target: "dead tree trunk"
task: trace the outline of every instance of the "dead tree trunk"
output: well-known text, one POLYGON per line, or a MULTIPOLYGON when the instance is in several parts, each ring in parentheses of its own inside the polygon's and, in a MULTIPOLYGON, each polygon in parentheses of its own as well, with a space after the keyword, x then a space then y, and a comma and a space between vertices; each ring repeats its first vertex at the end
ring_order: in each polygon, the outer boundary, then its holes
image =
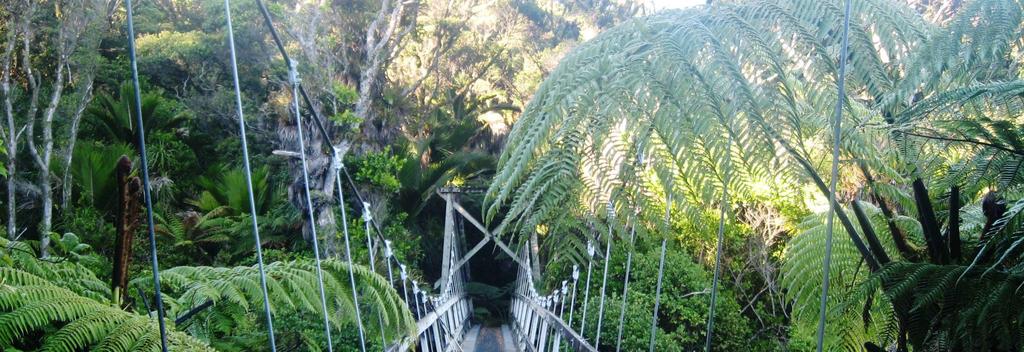
POLYGON ((116 231, 115 248, 113 261, 112 286, 112 291, 117 300, 123 300, 128 295, 127 284, 128 268, 130 261, 133 238, 139 224, 139 193, 141 189, 141 183, 138 177, 131 177, 132 164, 130 159, 126 156, 122 156, 116 166, 116 180, 118 188, 116 218, 115 223, 116 231))

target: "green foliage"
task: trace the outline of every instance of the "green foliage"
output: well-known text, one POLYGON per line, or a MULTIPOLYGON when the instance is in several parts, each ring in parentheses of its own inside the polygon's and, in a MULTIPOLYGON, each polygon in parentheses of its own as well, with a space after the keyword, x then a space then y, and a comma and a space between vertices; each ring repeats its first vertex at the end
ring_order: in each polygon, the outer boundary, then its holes
POLYGON ((401 185, 397 177, 398 171, 402 169, 405 159, 393 154, 389 146, 380 152, 370 152, 363 155, 350 162, 356 170, 354 177, 358 182, 370 184, 380 189, 385 192, 391 193, 396 192, 400 189, 401 185))
MULTIPOLYGON (((970 265, 940 264, 925 262, 893 262, 860 285, 859 292, 883 291, 897 312, 902 315, 901 321, 912 346, 936 350, 976 350, 1011 351, 1020 349, 1024 344, 1019 334, 1024 307, 1019 306, 1017 293, 1024 281, 1021 270, 1022 257, 1018 248, 1024 241, 1021 212, 1024 202, 1019 199, 1010 203, 1003 215, 997 217, 988 212, 989 219, 984 227, 971 224, 969 216, 960 225, 961 230, 974 229, 978 232, 961 234, 963 251, 967 258, 973 257, 970 265)), ((1011 195, 1020 196, 1019 191, 1007 191, 1011 195)), ((982 199, 983 207, 992 207, 982 199)))
MULTIPOLYGON (((0 267, 10 267, 51 282, 59 282, 60 286, 78 295, 102 302, 111 301, 111 295, 109 283, 101 280, 85 266, 71 257, 64 257, 54 256, 45 261, 36 258, 37 254, 35 250, 25 242, 9 241, 5 239, 0 239, 0 257, 2 261, 0 267)), ((70 237, 68 244, 74 244, 70 237)), ((79 247, 80 252, 87 248, 79 247)), ((74 247, 78 247, 77 243, 74 247)))
POLYGON ((142 63, 148 63, 165 64, 170 63, 182 65, 186 59, 210 55, 211 48, 206 45, 207 38, 209 34, 198 31, 179 32, 169 31, 161 31, 156 33, 140 36, 136 41, 138 57, 143 58, 142 63))
MULTIPOLYGON (((716 207, 728 173, 731 197, 769 203, 773 194, 789 197, 828 193, 824 175, 830 150, 829 121, 837 99, 845 99, 841 152, 844 161, 839 180, 843 197, 869 192, 893 214, 868 206, 867 228, 858 227, 854 214, 841 212, 836 226, 832 292, 829 298, 828 349, 861 350, 864 342, 895 343, 909 322, 902 306, 886 299, 885 289, 859 290, 857 285, 871 276, 867 265, 879 258, 858 243, 880 238, 877 250, 895 254, 897 231, 908 238, 911 253, 942 236, 927 206, 952 185, 963 186, 968 200, 987 190, 1012 188, 1019 180, 1019 146, 1020 86, 1018 44, 1024 13, 1018 1, 976 1, 952 6, 950 16, 934 22, 898 2, 853 0, 846 87, 849 97, 836 97, 836 76, 843 8, 843 1, 771 0, 715 3, 702 8, 662 12, 612 28, 567 55, 541 86, 512 130, 487 197, 485 215, 510 233, 529 233, 543 226, 568 239, 554 249, 554 255, 577 256, 589 223, 600 223, 609 202, 617 209, 639 209, 639 223, 658 224, 670 196, 677 216, 696 229, 707 228, 707 209, 716 207), (924 178, 914 186, 933 189, 931 197, 911 189, 911 181, 924 178), (875 175, 865 191, 850 185, 875 175), (945 131, 931 135, 924 128, 945 131), (951 141, 945 133, 962 135, 951 141)), ((812 215, 787 247, 783 278, 794 304, 793 348, 805 347, 813 334, 824 236, 823 220, 812 215)), ((1013 243, 999 240, 992 254, 1006 256, 1013 243)), ((809 210, 822 212, 828 202, 806 199, 809 210)), ((784 208, 801 203, 784 199, 784 208)), ((932 206, 941 216, 946 206, 932 206)))
POLYGON ((989 271, 968 268, 964 266, 898 262, 886 267, 865 284, 862 290, 884 289, 899 311, 907 312, 907 327, 914 345, 937 350, 968 350, 1011 351, 1019 349, 1024 343, 1019 333, 1023 327, 1021 317, 1023 310, 1017 292, 1024 283, 1024 274, 1017 269, 989 271))
MULTIPOLYGON (((95 138, 111 143, 126 143, 138 147, 135 135, 134 119, 131 115, 135 110, 135 103, 134 90, 131 82, 122 82, 116 95, 105 93, 98 94, 86 111, 87 117, 86 122, 95 134, 95 138)), ((151 136, 155 133, 173 131, 184 124, 188 120, 188 115, 182 112, 170 101, 164 98, 160 93, 152 92, 142 93, 142 118, 147 140, 152 140, 151 136)))
MULTIPOLYGON (((239 168, 235 169, 224 166, 214 166, 207 172, 207 176, 200 176, 195 183, 202 189, 199 198, 189 203, 204 212, 214 212, 221 208, 229 215, 249 214, 250 208, 245 171, 239 168)), ((268 212, 277 202, 281 201, 278 190, 270 184, 268 168, 264 166, 252 169, 251 177, 256 214, 262 215, 268 212)))
POLYGON ((966 194, 979 194, 986 187, 1005 189, 1024 184, 1024 135, 1012 116, 1020 113, 1016 110, 1007 112, 1010 118, 994 120, 985 116, 961 120, 941 121, 934 123, 942 134, 937 138, 949 138, 944 136, 949 136, 966 142, 956 146, 965 152, 965 156, 950 167, 948 184, 967 186, 966 194))
POLYGON ((359 97, 357 90, 353 87, 345 84, 337 83, 333 87, 332 94, 335 100, 336 98, 338 104, 344 107, 340 112, 329 116, 330 120, 336 125, 344 127, 351 131, 358 131, 359 127, 363 123, 363 118, 356 115, 351 109, 357 101, 359 97))
MULTIPOLYGON (((8 177, 8 171, 6 167, 6 165, 0 165, 0 176, 4 177, 8 177)), ((5 159, 8 154, 8 153, 6 145, 4 145, 0 144, 0 156, 4 156, 5 157, 5 159)))
MULTIPOLYGON (((62 217, 58 227, 67 233, 72 233, 78 235, 83 243, 89 244, 94 249, 102 251, 108 248, 110 239, 114 238, 115 232, 114 226, 108 219, 108 215, 96 208, 87 206, 76 208, 72 214, 66 214, 62 217)), ((96 259, 105 258, 108 253, 96 253, 102 255, 96 259)))
MULTIPOLYGON (((658 324, 658 337, 655 348, 659 351, 686 351, 703 350, 711 280, 711 274, 680 248, 672 244, 672 250, 667 252, 658 324)), ((633 259, 622 345, 622 350, 632 351, 648 349, 655 288, 656 290, 660 252, 660 242, 639 243, 633 259)), ((754 345, 750 322, 741 313, 741 308, 730 291, 724 290, 719 294, 716 312, 715 349, 726 351, 745 350, 773 350, 769 347, 754 348, 767 341, 757 341, 754 345)), ((601 350, 611 350, 615 348, 622 297, 626 254, 624 250, 614 252, 607 283, 607 291, 602 329, 601 350)), ((602 262, 597 261, 594 266, 594 278, 591 282, 591 298, 588 306, 586 336, 592 337, 596 335, 602 262)), ((577 302, 583 302, 585 264, 581 267, 584 272, 578 285, 577 302)), ((583 314, 577 306, 574 324, 579 324, 583 314)))
MULTIPOLYGON (((195 335, 217 340, 245 334, 252 328, 253 321, 262 321, 262 295, 260 289, 260 279, 256 266, 236 267, 176 267, 161 271, 162 286, 169 301, 167 306, 172 315, 179 315, 210 300, 215 304, 201 313, 185 329, 195 335)), ((353 329, 355 315, 349 278, 350 273, 354 275, 361 300, 364 317, 380 314, 384 320, 386 333, 393 338, 400 339, 414 334, 415 322, 401 297, 384 278, 362 266, 351 267, 338 260, 326 260, 322 262, 325 290, 329 299, 327 303, 333 328, 343 330, 353 329)), ((276 317, 303 314, 312 318, 320 315, 319 289, 315 265, 310 259, 269 263, 266 267, 268 291, 276 317)), ((235 345, 234 348, 247 349, 265 345, 265 341, 258 337, 247 345, 235 345)), ((151 281, 145 276, 133 281, 133 285, 151 288, 151 281)), ((279 333, 287 335, 296 331, 280 324, 279 333)))
MULTIPOLYGON (((24 349, 29 348, 40 348, 47 351, 74 351, 90 349, 109 351, 160 351, 160 333, 156 321, 147 316, 124 311, 106 303, 82 296, 41 277, 10 267, 0 267, 0 343, 0 347, 24 349), (37 346, 30 341, 22 340, 26 335, 45 331, 37 346)), ((171 328, 168 338, 169 348, 177 350, 202 351, 213 351, 207 345, 171 328)))
POLYGON ((345 127, 349 127, 355 130, 358 130, 358 128, 361 124, 363 120, 357 116, 350 110, 345 110, 343 112, 329 116, 330 120, 336 125, 345 127))
MULTIPOLYGON (((83 264, 90 261, 89 246, 79 242, 76 235, 66 234, 54 240, 55 254, 45 261, 36 258, 36 252, 26 243, 0 239, 0 348, 25 350, 74 351, 90 349, 109 351, 160 351, 159 330, 156 321, 144 315, 129 312, 116 308, 108 282, 102 281, 83 264)), ((170 329, 169 342, 173 348, 184 350, 211 350, 206 345, 180 332, 170 329)))
POLYGON ((176 214, 153 214, 156 224, 154 229, 161 242, 167 243, 174 256, 164 260, 173 263, 178 262, 177 257, 184 256, 184 262, 212 263, 225 245, 230 244, 233 221, 228 217, 223 208, 219 209, 205 214, 191 213, 184 213, 180 216, 176 214))
MULTIPOLYGON (((253 252, 254 244, 251 236, 237 236, 251 232, 251 219, 247 188, 244 171, 240 169, 231 169, 221 166, 214 166, 203 176, 198 177, 195 182, 200 189, 199 198, 188 201, 197 211, 171 212, 169 207, 155 215, 160 242, 170 246, 173 254, 165 261, 176 264, 194 264, 233 263, 253 252)), ((260 167, 253 170, 252 179, 258 222, 264 242, 281 241, 296 221, 296 210, 282 201, 282 190, 271 184, 268 168, 260 167)))
MULTIPOLYGON (((884 345, 895 342, 897 336, 896 317, 891 302, 878 290, 863 290, 859 287, 872 276, 843 228, 836 226, 834 230, 831 269, 831 280, 827 321, 826 343, 830 350, 860 351, 864 341, 873 341, 884 345)), ((799 233, 787 243, 782 274, 782 285, 786 290, 787 295, 794 303, 792 310, 793 328, 792 332, 793 347, 802 350, 812 350, 816 344, 812 339, 817 329, 822 279, 822 272, 826 234, 825 215, 808 216, 800 226, 799 233)), ((867 212, 889 254, 897 252, 885 223, 885 219, 876 207, 866 204, 867 212)), ((907 226, 900 226, 903 230, 911 233, 910 238, 920 238, 920 227, 913 218, 905 218, 907 226)))
POLYGON ((131 156, 135 154, 129 145, 124 144, 104 145, 94 142, 77 143, 75 148, 70 171, 77 190, 78 203, 104 212, 110 216, 116 211, 117 195, 118 188, 116 180, 116 168, 118 160, 123 156, 131 156))
POLYGON ((340 104, 347 105, 355 104, 358 98, 358 93, 355 88, 344 84, 338 83, 333 86, 332 92, 334 96, 338 100, 340 104))

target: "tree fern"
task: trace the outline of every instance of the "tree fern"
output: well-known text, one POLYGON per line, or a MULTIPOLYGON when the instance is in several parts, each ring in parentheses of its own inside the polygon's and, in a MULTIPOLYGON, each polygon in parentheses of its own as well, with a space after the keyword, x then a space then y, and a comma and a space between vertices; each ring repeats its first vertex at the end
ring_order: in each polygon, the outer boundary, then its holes
MULTIPOLYGON (((662 12, 612 28, 569 53, 539 88, 510 135, 486 200, 485 215, 490 220, 505 211, 500 227, 510 232, 533 231, 537 224, 552 227, 601 221, 604 202, 641 205, 642 222, 655 224, 668 194, 680 215, 699 225, 701 214, 720 194, 723 155, 733 156, 731 189, 742 195, 765 181, 783 180, 772 188, 807 188, 827 194, 823 173, 830 140, 827 127, 835 103, 842 2, 801 0, 724 1, 692 10, 662 12), (646 155, 649 167, 629 168, 632 152, 646 155), (565 206, 578 204, 584 210, 566 213, 565 206), (736 141, 734 148, 725 150, 726 138, 736 141), (632 183, 641 190, 619 191, 632 183)), ((879 287, 864 292, 855 288, 885 261, 881 254, 897 253, 894 236, 906 237, 903 250, 910 256, 936 250, 936 224, 919 221, 949 211, 945 205, 931 206, 951 186, 964 186, 966 199, 973 200, 988 186, 1007 188, 1019 182, 1019 140, 1014 124, 1021 112, 1019 68, 1022 4, 1013 0, 967 1, 948 20, 922 16, 906 6, 885 0, 853 0, 845 118, 841 153, 854 163, 843 163, 843 184, 872 179, 867 189, 884 210, 867 205, 866 229, 855 222, 856 214, 840 212, 837 284, 842 288, 832 296, 830 321, 861 321, 865 327, 836 329, 831 346, 859 349, 864 340, 889 343, 901 338, 902 307, 886 299, 879 287), (961 133, 968 142, 951 149, 951 143, 911 135, 930 131, 961 133), (845 319, 861 315, 875 318, 845 319)), ((798 308, 815 302, 820 268, 822 229, 817 217, 809 218, 803 234, 795 238, 787 255, 786 279, 798 308)), ((586 231, 571 231, 551 248, 575 252, 586 231)), ((956 346, 956 338, 946 336, 946 346, 956 346)), ((1003 248, 1012 248, 1014 241, 1003 238, 1003 248)))
MULTIPOLYGON (((872 340, 884 346, 895 342, 898 329, 895 328, 896 315, 889 300, 878 287, 867 289, 860 286, 872 277, 860 255, 841 228, 836 226, 831 271, 833 282, 829 297, 828 332, 828 346, 833 350, 860 351, 863 342, 872 340)), ((808 217, 801 226, 800 232, 787 244, 782 271, 782 284, 787 294, 795 303, 793 307, 793 324, 797 334, 794 338, 813 336, 818 320, 818 300, 821 290, 821 271, 824 254, 825 226, 824 215, 808 217)), ((869 204, 861 203, 873 226, 879 233, 883 247, 888 253, 896 253, 895 245, 884 223, 885 219, 877 208, 869 204)), ((907 222, 917 222, 908 217, 907 222)), ((913 227, 903 229, 913 231, 913 227)))
MULTIPOLYGON (((228 338, 245 330, 240 328, 261 317, 255 312, 261 309, 263 298, 260 289, 260 278, 256 266, 237 267, 176 267, 161 271, 162 287, 171 316, 181 316, 187 312, 210 301, 213 306, 198 313, 206 319, 193 318, 204 323, 188 325, 188 331, 199 336, 228 338)), ((415 322, 401 297, 384 278, 361 266, 350 266, 338 260, 324 260, 322 264, 325 290, 329 299, 327 303, 331 323, 336 329, 353 328, 355 313, 348 277, 350 270, 355 276, 364 316, 381 315, 387 335, 396 340, 415 335, 415 322)), ((308 260, 293 261, 270 263, 265 267, 268 291, 275 315, 321 314, 315 264, 308 260)), ((151 281, 142 276, 132 284, 151 288, 151 281)), ((379 328, 374 323, 368 327, 379 328)))
MULTIPOLYGON (((156 321, 149 317, 124 311, 107 301, 100 301, 82 296, 68 289, 56 285, 51 281, 24 271, 8 267, 0 267, 0 347, 31 346, 33 341, 21 341, 24 337, 36 332, 45 332, 39 343, 43 351, 73 351, 86 350, 109 351, 160 351, 160 334, 156 321)), ((171 330, 169 334, 170 348, 175 350, 212 351, 207 345, 180 332, 171 330)))

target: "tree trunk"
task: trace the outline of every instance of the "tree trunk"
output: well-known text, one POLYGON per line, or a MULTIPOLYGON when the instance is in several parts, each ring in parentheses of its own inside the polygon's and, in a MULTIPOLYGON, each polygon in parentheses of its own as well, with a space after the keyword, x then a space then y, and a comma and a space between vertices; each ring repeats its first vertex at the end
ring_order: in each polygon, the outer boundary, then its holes
MULTIPOLYGON (((331 169, 331 158, 323 152, 324 141, 321 135, 309 127, 310 119, 304 119, 305 124, 303 134, 306 144, 306 156, 309 178, 313 212, 316 222, 318 237, 323 242, 322 251, 326 257, 334 257, 338 254, 336 241, 337 229, 336 220, 334 214, 334 173, 331 169)), ((290 160, 293 180, 288 189, 289 200, 299 211, 303 215, 304 223, 302 235, 307 242, 312 242, 311 231, 313 224, 308 217, 307 205, 303 185, 302 165, 298 155, 299 151, 299 144, 296 126, 283 123, 278 132, 280 143, 288 148, 295 155, 290 160)))
POLYGON ((139 222, 139 199, 138 194, 141 189, 141 184, 138 177, 130 177, 132 166, 131 160, 126 156, 122 156, 118 161, 115 172, 118 189, 115 225, 116 235, 114 251, 112 281, 112 291, 115 297, 122 301, 128 296, 127 281, 127 271, 130 261, 133 236, 137 229, 139 222))
POLYGON ((64 80, 63 68, 67 63, 65 54, 60 57, 56 71, 56 77, 51 94, 50 103, 44 111, 44 117, 41 123, 42 131, 42 149, 36 146, 34 138, 34 131, 36 120, 33 116, 28 120, 26 129, 30 154, 35 161, 39 172, 38 183, 40 189, 41 213, 41 220, 38 226, 40 245, 39 243, 40 258, 46 258, 49 254, 50 233, 52 229, 53 202, 52 177, 50 167, 53 145, 53 117, 59 104, 63 92, 64 80))
MULTIPOLYGON (((54 131, 53 124, 67 82, 80 82, 82 98, 74 110, 78 116, 83 112, 91 94, 92 82, 91 65, 85 63, 78 71, 85 74, 76 80, 71 74, 71 64, 76 62, 72 58, 82 41, 83 36, 97 31, 87 30, 96 19, 97 9, 88 7, 83 4, 73 4, 81 7, 80 11, 71 11, 60 17, 57 33, 48 46, 55 47, 57 59, 51 84, 49 102, 40 120, 36 113, 36 100, 41 87, 39 83, 40 77, 33 75, 31 57, 32 25, 31 20, 35 2, 31 3, 23 24, 23 64, 32 94, 25 129, 29 153, 39 172, 38 181, 40 190, 41 220, 38 226, 40 241, 40 257, 46 257, 49 253, 49 235, 52 230, 53 210, 53 176, 51 165, 54 148, 54 131), (41 139, 37 142, 35 134, 36 123, 41 130, 41 139)), ((95 39, 87 44, 84 51, 94 50, 99 41, 95 39)), ((78 132, 76 125, 72 133, 78 132)))
POLYGON ((918 218, 921 224, 924 237, 927 244, 929 256, 932 263, 944 265, 948 263, 948 256, 946 242, 942 239, 937 218, 934 211, 927 189, 920 176, 912 181, 913 194, 917 208, 918 214, 918 218))
POLYGON ((2 56, 3 66, 0 76, 0 91, 3 95, 6 126, 3 130, 3 140, 5 144, 7 154, 5 163, 7 174, 6 180, 7 206, 7 222, 6 227, 8 239, 13 240, 17 238, 16 214, 16 186, 14 181, 16 173, 17 137, 13 114, 13 106, 10 92, 11 66, 16 39, 16 31, 12 28, 9 29, 2 56))
POLYGON ((540 279, 542 277, 539 252, 540 252, 538 237, 536 231, 531 231, 530 236, 530 243, 529 245, 532 258, 531 263, 531 268, 534 272, 534 278, 540 279))
POLYGON ((382 72, 392 57, 391 53, 398 46, 399 40, 392 40, 396 29, 401 23, 407 2, 400 0, 381 0, 381 7, 366 31, 364 67, 359 77, 359 94, 355 105, 354 114, 359 117, 364 119, 363 126, 364 135, 374 148, 385 145, 390 141, 392 133, 397 132, 397 128, 391 130, 385 126, 383 121, 378 121, 372 112, 372 104, 379 91, 379 82, 382 72))
MULTIPOLYGON (((34 15, 36 2, 30 2, 22 15, 23 20, 22 25, 22 38, 21 45, 22 67, 27 83, 29 95, 28 109, 26 115, 30 121, 34 119, 38 111, 38 104, 40 91, 39 82, 41 78, 36 74, 32 68, 30 50, 32 41, 34 36, 31 25, 31 19, 34 15)), ((16 154, 12 154, 10 158, 17 158, 16 154)), ((14 123, 12 118, 8 123, 14 123)), ((30 128, 31 123, 25 127, 30 128)))
POLYGON ((960 191, 958 186, 952 186, 950 190, 949 197, 947 233, 946 237, 948 242, 950 258, 953 264, 959 264, 962 254, 962 247, 960 235, 960 211, 961 207, 960 196, 960 191))
POLYGON ((81 94, 81 100, 73 115, 71 125, 68 132, 67 145, 65 148, 63 158, 63 175, 61 184, 62 188, 61 207, 63 213, 67 214, 70 209, 70 200, 72 193, 72 182, 71 167, 74 149, 76 144, 78 129, 86 107, 92 96, 93 81, 90 74, 86 82, 86 85, 81 94))

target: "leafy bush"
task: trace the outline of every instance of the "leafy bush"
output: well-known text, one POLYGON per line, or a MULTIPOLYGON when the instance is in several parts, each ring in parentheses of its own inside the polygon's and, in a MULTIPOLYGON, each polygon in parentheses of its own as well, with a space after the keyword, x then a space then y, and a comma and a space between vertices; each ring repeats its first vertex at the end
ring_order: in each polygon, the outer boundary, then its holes
POLYGON ((401 184, 397 177, 398 171, 402 169, 405 159, 393 153, 390 147, 386 147, 381 152, 369 152, 360 157, 356 158, 350 164, 355 165, 356 172, 354 177, 358 182, 370 184, 379 188, 385 192, 392 193, 396 192, 401 188, 401 184))
MULTIPOLYGON (((658 324, 658 336, 655 349, 659 351, 687 351, 702 350, 704 346, 711 282, 711 274, 699 264, 695 263, 687 253, 677 248, 667 251, 658 324)), ((639 250, 633 256, 626 315, 623 334, 622 351, 646 350, 649 342, 660 252, 660 247, 654 245, 639 250)), ((715 349, 724 351, 749 350, 753 339, 749 321, 740 313, 740 307, 729 290, 720 285, 720 289, 716 311, 714 338, 715 349)), ((613 254, 607 283, 601 342, 601 349, 615 349, 623 286, 626 255, 620 246, 613 254)), ((596 333, 603 263, 595 262, 591 285, 585 334, 593 341, 596 333)), ((581 266, 581 277, 577 291, 577 304, 583 304, 586 264, 581 266)), ((574 324, 578 329, 582 312, 577 308, 574 324)))

